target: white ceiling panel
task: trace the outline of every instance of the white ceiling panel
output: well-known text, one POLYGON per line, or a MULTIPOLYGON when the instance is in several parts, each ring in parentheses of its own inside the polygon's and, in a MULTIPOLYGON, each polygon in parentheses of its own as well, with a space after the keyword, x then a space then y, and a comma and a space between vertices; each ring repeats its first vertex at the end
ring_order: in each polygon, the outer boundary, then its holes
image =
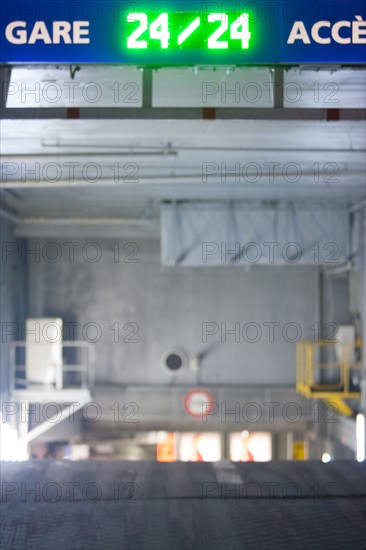
POLYGON ((142 70, 132 67, 98 66, 83 66, 77 71, 75 67, 61 66, 40 66, 13 67, 12 70, 7 99, 7 108, 90 108, 94 107, 138 108, 142 107, 142 70))
POLYGON ((152 103, 153 107, 185 107, 198 108, 202 107, 225 108, 272 108, 274 104, 273 84, 274 76, 274 70, 265 68, 211 69, 179 68, 167 68, 154 71, 153 76, 153 86, 152 103))
POLYGON ((343 109, 347 108, 356 109, 364 109, 366 106, 366 71, 361 69, 314 70, 306 69, 294 69, 296 68, 284 72, 284 107, 289 108, 336 109, 343 109))

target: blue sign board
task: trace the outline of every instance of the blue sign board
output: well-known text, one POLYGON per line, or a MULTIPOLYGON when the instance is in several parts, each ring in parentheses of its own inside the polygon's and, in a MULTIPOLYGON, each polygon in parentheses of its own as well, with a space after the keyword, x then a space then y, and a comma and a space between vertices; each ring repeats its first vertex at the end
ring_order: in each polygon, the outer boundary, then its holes
POLYGON ((233 65, 364 64, 366 60, 366 4, 360 0, 238 0, 216 1, 180 0, 135 1, 101 0, 3 0, 1 8, 1 63, 63 63, 124 64, 148 66, 211 65, 233 65))

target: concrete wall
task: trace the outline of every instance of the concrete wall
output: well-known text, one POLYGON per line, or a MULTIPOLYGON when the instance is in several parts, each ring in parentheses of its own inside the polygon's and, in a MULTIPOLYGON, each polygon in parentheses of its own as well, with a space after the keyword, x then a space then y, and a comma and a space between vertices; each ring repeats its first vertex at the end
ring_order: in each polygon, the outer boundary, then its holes
POLYGON ((9 386, 9 366, 11 341, 17 339, 17 327, 20 319, 24 317, 24 309, 25 301, 24 297, 25 283, 25 265, 21 260, 19 253, 19 242, 14 236, 14 224, 11 222, 1 217, 0 222, 1 246, 0 280, 1 280, 0 293, 0 300, 1 308, 0 312, 1 326, 0 367, 0 390, 2 398, 7 395, 9 386))
MULTIPOLYGON (((313 268, 292 267, 282 268, 260 268, 251 272, 235 268, 184 269, 162 270, 160 263, 160 246, 157 240, 138 241, 135 256, 133 247, 122 250, 126 242, 121 242, 119 259, 111 241, 98 241, 102 258, 95 263, 88 262, 86 255, 92 258, 97 252, 92 247, 82 254, 83 243, 75 247, 74 262, 70 261, 69 250, 62 241, 57 241, 60 259, 52 263, 56 249, 47 248, 47 241, 29 241, 28 246, 39 253, 28 258, 28 316, 61 316, 65 323, 80 323, 74 335, 77 340, 86 336, 91 339, 98 333, 92 326, 85 332, 87 323, 96 323, 101 329, 100 339, 95 345, 96 358, 95 375, 96 382, 132 384, 171 384, 173 379, 160 368, 160 356, 172 346, 178 346, 192 356, 210 349, 212 353, 205 358, 199 375, 188 369, 173 382, 177 384, 262 384, 295 385, 295 344, 286 340, 296 338, 296 328, 288 327, 287 337, 282 334, 288 323, 297 323, 301 329, 303 338, 310 338, 313 334, 309 328, 318 321, 318 271, 313 268), (228 329, 233 329, 236 323, 240 323, 240 329, 248 323, 257 323, 262 331, 259 341, 251 344, 241 336, 239 343, 235 342, 235 335, 227 335, 226 343, 221 342, 221 331, 204 343, 202 337, 203 322, 226 323, 228 329), (271 343, 270 328, 263 323, 280 323, 274 330, 274 342, 271 343), (120 328, 120 343, 114 343, 116 325, 120 328), (139 333, 130 336, 137 324, 139 333)), ((247 340, 254 339, 256 330, 253 326, 247 333, 247 340)), ((65 337, 72 339, 71 325, 66 325, 65 337)))

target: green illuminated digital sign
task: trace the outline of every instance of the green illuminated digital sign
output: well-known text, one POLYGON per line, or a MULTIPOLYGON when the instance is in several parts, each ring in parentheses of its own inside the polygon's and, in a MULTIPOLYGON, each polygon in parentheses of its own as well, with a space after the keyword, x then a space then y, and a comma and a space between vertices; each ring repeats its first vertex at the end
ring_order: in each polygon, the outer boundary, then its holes
POLYGON ((82 64, 113 64, 153 68, 187 66, 195 67, 244 66, 344 65, 365 64, 365 27, 366 21, 365 0, 252 0, 248 1, 156 0, 139 0, 135 2, 121 2, 114 0, 104 0, 96 3, 85 0, 57 3, 57 10, 50 9, 50 0, 2 0, 1 7, 0 30, 1 38, 0 59, 1 63, 82 64))
POLYGON ((252 34, 250 27, 250 16, 247 12, 237 16, 224 13, 209 13, 204 15, 200 12, 162 13, 129 13, 126 20, 128 25, 128 29, 125 47, 130 51, 143 50, 216 50, 250 50, 252 34))

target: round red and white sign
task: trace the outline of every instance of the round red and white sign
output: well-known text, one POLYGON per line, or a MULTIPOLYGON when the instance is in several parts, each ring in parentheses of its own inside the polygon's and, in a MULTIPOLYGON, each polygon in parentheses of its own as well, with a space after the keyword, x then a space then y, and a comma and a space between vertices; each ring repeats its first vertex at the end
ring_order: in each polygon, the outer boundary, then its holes
POLYGON ((185 395, 184 402, 184 408, 187 414, 195 418, 204 418, 213 412, 215 403, 213 395, 207 390, 201 388, 197 388, 190 391, 185 395))

